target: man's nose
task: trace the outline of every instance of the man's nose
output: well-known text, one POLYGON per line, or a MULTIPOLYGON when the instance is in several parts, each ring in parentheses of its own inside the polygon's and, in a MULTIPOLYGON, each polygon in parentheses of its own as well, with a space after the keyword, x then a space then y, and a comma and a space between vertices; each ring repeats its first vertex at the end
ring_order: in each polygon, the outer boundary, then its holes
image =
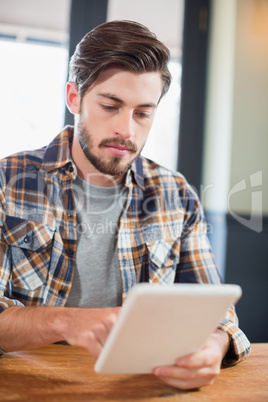
POLYGON ((128 112, 123 112, 125 113, 120 113, 117 117, 115 128, 115 134, 123 139, 128 139, 134 136, 135 132, 134 128, 135 122, 134 122, 132 113, 128 112))

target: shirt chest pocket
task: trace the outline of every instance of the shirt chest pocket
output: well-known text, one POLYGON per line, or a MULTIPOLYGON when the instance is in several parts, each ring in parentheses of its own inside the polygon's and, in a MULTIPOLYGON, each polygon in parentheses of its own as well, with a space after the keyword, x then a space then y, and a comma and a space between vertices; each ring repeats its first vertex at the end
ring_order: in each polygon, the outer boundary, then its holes
POLYGON ((2 233, 6 243, 9 247, 9 256, 12 269, 11 278, 11 286, 13 287, 34 290, 46 283, 49 269, 51 252, 55 228, 48 225, 18 218, 17 217, 7 216, 4 224, 2 233))
POLYGON ((174 241, 170 242, 163 240, 155 240, 157 241, 145 243, 148 251, 148 259, 149 281, 150 282, 170 285, 174 283, 175 276, 176 272, 176 267, 179 261, 180 255, 180 244, 177 240, 175 244, 174 241))

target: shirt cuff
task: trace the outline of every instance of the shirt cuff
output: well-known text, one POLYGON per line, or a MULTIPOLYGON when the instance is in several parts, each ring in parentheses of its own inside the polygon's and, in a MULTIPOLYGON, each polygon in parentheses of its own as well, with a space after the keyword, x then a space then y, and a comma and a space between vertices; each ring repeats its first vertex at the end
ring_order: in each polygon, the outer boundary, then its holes
POLYGON ((222 366, 227 366, 234 365, 244 360, 249 356, 251 347, 250 343, 244 332, 239 329, 236 325, 227 319, 223 319, 219 328, 228 334, 230 339, 230 345, 228 350, 222 362, 222 366))

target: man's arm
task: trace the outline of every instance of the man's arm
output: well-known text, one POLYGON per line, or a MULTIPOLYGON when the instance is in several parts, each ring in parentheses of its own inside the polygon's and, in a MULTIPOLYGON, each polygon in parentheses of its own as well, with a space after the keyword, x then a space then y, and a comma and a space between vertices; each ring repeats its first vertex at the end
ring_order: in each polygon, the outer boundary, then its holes
POLYGON ((84 347, 94 356, 98 356, 118 315, 120 308, 88 309, 57 307, 20 307, 16 306, 8 308, 0 314, 0 347, 3 351, 8 352, 38 347, 61 341, 65 341, 72 345, 84 347))
POLYGON ((229 337, 223 330, 216 330, 210 337, 204 346, 202 350, 196 353, 185 356, 176 360, 176 364, 172 366, 157 367, 154 371, 154 374, 167 384, 180 389, 191 389, 198 388, 205 385, 211 384, 220 372, 222 361, 229 347, 229 337))

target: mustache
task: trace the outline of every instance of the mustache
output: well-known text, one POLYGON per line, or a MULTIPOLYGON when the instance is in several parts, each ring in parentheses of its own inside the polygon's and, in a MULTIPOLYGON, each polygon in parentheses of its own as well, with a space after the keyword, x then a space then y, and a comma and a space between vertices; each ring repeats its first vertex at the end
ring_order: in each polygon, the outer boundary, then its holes
POLYGON ((110 139, 102 140, 99 146, 114 146, 119 145, 128 149, 133 152, 137 152, 137 146, 134 144, 129 140, 122 140, 118 138, 114 138, 116 139, 110 139))

